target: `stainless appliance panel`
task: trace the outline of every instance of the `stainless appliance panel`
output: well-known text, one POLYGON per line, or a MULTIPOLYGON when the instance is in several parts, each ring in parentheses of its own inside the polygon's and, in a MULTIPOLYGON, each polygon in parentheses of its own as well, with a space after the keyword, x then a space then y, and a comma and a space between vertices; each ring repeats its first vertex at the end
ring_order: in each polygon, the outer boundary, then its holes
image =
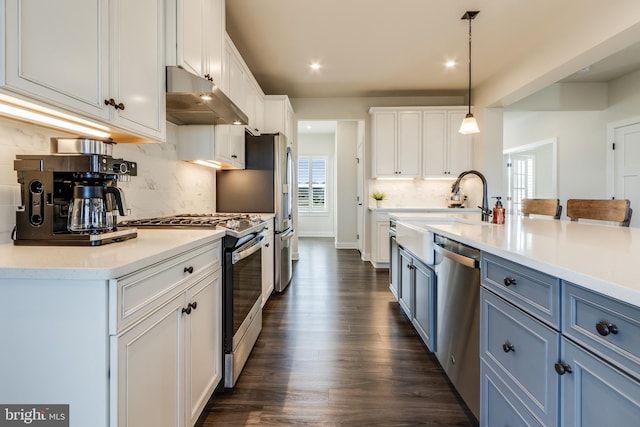
POLYGON ((275 233, 275 246, 274 250, 275 254, 275 283, 274 288, 276 292, 283 292, 290 283, 292 276, 292 256, 291 239, 294 234, 294 229, 290 229, 282 233, 275 233))
POLYGON ((436 236, 436 260, 435 269, 437 277, 437 313, 436 356, 444 370, 462 398, 475 416, 479 418, 480 372, 479 341, 480 281, 480 273, 479 266, 480 252, 476 249, 440 236, 436 236))

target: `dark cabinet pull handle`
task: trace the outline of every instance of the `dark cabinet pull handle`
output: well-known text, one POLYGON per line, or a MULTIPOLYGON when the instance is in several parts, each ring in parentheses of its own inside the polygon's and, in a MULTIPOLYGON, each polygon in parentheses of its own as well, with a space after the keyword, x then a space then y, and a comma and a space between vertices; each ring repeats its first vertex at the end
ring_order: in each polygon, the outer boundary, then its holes
POLYGON ((193 310, 197 309, 197 301, 193 301, 195 302, 189 304, 192 308, 193 310))
POLYGON ((502 346, 504 352, 507 353, 511 352, 515 352, 515 346, 507 341, 502 346))
POLYGON ((109 99, 104 101, 105 105, 109 106, 113 106, 116 110, 124 110, 125 108, 124 104, 122 103, 116 103, 116 101, 112 98, 109 99))
POLYGON ((554 364, 554 366, 555 370, 558 375, 563 375, 566 373, 572 373, 572 369, 570 365, 567 364, 562 362, 559 362, 554 364))
POLYGON ((234 154, 234 155, 231 156, 232 158, 237 159, 238 157, 238 156, 234 154))
POLYGON ((597 332, 602 336, 607 336, 611 334, 615 334, 614 335, 618 333, 618 328, 615 324, 609 323, 605 321, 601 321, 596 324, 596 326, 597 332))
POLYGON ((185 312, 188 316, 190 314, 192 309, 191 304, 189 304, 185 309, 183 306, 182 311, 183 315, 185 312))
POLYGON ((184 268, 184 272, 187 273, 192 274, 194 270, 193 266, 189 266, 184 268))
POLYGON ((503 281, 504 285, 508 287, 508 286, 515 285, 516 285, 516 279, 514 278, 509 277, 505 277, 503 281))

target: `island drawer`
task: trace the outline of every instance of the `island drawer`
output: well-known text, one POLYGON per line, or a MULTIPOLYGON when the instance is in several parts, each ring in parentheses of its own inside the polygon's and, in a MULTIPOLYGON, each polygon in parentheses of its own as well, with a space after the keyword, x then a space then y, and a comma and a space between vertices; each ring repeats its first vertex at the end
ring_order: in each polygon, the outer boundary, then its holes
POLYGON ((162 261, 143 269, 118 279, 112 286, 116 296, 111 298, 117 310, 117 323, 110 322, 110 333, 115 334, 120 332, 147 314, 158 308, 185 289, 195 280, 204 274, 210 274, 221 267, 221 241, 216 241, 215 243, 205 245, 184 253, 162 261))
POLYGON ((558 377, 550 360, 556 360, 559 353, 560 333, 522 311, 486 289, 481 289, 481 326, 480 349, 481 359, 513 390, 532 413, 546 425, 555 425, 558 401, 558 377))
POLYGON ((563 285, 563 304, 562 329, 564 335, 636 377, 640 379, 640 309, 636 307, 565 281, 563 285))
POLYGON ((554 328, 559 330, 560 318, 560 288, 559 279, 505 259, 486 253, 482 253, 481 270, 482 284, 486 287, 554 328))

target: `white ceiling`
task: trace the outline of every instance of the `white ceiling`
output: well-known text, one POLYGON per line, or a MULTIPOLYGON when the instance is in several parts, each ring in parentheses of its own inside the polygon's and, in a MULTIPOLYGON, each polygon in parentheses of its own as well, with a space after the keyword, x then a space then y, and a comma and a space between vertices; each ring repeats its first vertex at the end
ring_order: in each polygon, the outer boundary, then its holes
MULTIPOLYGON (((449 95, 464 93, 468 82, 468 21, 460 19, 467 10, 479 10, 480 14, 472 22, 472 83, 475 87, 516 62, 537 47, 553 42, 555 34, 560 34, 566 25, 579 25, 581 13, 593 0, 490 0, 242 0, 231 0, 226 2, 227 14, 227 30, 265 94, 287 94, 291 98, 324 97, 449 95), (459 65, 451 70, 445 69, 444 63, 453 58, 459 65), (314 73, 308 67, 315 60, 323 67, 314 73)), ((593 64, 591 72, 569 77, 575 81, 605 81, 640 68, 640 48, 632 52, 618 55, 614 68, 604 64, 593 64)))

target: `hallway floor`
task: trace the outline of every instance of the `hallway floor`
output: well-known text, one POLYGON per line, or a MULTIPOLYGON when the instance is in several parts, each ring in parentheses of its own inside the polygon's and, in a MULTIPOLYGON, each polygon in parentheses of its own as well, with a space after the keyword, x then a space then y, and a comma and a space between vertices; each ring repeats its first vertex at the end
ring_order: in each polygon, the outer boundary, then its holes
POLYGON ((198 423, 198 427, 259 425, 264 426, 473 426, 474 420, 453 389, 433 354, 428 352, 388 289, 388 270, 376 271, 369 262, 362 262, 357 250, 335 250, 332 238, 300 238, 299 243, 300 260, 295 262, 292 283, 282 294, 274 294, 264 307, 263 330, 235 388, 213 395, 198 423))

